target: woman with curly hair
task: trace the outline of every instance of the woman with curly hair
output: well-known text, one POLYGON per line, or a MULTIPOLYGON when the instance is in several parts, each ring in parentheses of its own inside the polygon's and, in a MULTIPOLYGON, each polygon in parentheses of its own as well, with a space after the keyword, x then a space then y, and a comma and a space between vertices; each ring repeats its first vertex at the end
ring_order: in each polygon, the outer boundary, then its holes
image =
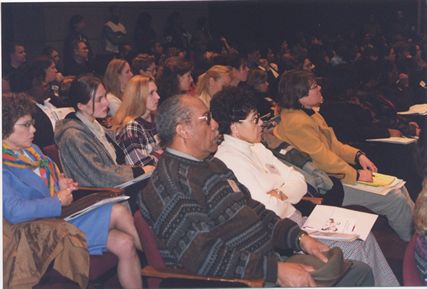
MULTIPOLYGON (((41 152, 40 148, 32 143, 35 131, 34 122, 31 115, 34 108, 32 101, 22 93, 8 97, 3 96, 2 105, 3 121, 2 125, 3 179, 3 216, 9 223, 16 224, 42 218, 59 218, 63 207, 69 205, 73 202, 72 191, 77 190, 77 183, 61 174, 55 163, 41 152)), ((123 288, 142 288, 139 259, 136 249, 141 250, 141 244, 133 222, 132 216, 127 208, 120 204, 107 204, 100 207, 69 221, 83 232, 86 238, 89 255, 99 255, 108 250, 117 256, 119 260, 118 269, 118 277, 123 288)))

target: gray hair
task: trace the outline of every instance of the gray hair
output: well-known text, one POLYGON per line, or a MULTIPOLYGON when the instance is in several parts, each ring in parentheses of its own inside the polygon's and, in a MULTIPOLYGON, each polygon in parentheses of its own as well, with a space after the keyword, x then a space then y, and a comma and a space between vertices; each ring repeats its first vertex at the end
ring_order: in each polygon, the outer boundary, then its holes
POLYGON ((174 138, 176 134, 176 126, 180 123, 190 123, 191 121, 192 113, 189 107, 185 106, 182 102, 182 98, 186 96, 185 94, 180 94, 169 98, 162 102, 158 108, 156 114, 155 119, 156 127, 160 140, 160 145, 163 147, 167 147, 172 143, 174 138))

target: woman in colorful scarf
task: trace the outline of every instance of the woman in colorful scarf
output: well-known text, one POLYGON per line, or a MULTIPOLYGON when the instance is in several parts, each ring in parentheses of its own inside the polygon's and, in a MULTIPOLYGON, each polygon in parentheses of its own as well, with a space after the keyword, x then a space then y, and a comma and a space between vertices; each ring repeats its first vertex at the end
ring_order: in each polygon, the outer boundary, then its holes
MULTIPOLYGON (((3 217, 12 224, 43 218, 54 218, 60 216, 62 207, 70 204, 73 200, 72 191, 76 189, 78 184, 60 173, 55 163, 41 152, 39 148, 32 143, 35 131, 34 122, 31 115, 35 106, 27 95, 20 94, 2 97, 2 111, 3 115, 2 132, 3 141, 2 145, 3 157, 3 217)), ((105 251, 110 251, 119 258, 118 277, 123 288, 142 288, 142 283, 139 271, 140 264, 136 249, 141 249, 141 245, 130 213, 127 208, 119 204, 106 204, 69 222, 76 226, 85 234, 89 253, 93 255, 100 255, 105 251)))

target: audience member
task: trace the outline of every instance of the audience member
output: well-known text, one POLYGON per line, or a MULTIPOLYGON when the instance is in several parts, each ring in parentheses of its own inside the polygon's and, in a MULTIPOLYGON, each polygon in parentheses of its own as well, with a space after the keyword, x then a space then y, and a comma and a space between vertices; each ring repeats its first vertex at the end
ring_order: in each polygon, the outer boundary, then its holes
MULTIPOLYGON (((59 218, 63 207, 71 204, 73 200, 72 192, 77 188, 78 184, 71 179, 64 176, 53 161, 44 155, 38 147, 32 143, 35 131, 34 122, 31 116, 33 106, 32 101, 21 94, 2 98, 2 106, 3 120, 2 125, 3 149, 3 215, 6 220, 13 224, 44 218, 59 218)), ((118 277, 123 288, 142 288, 142 282, 140 272, 140 264, 136 249, 141 250, 141 244, 133 222, 132 216, 127 208, 119 204, 107 204, 100 207, 69 221, 80 229, 85 234, 89 255, 101 255, 107 250, 118 256, 118 277)))
POLYGON ((61 163, 65 173, 84 186, 113 187, 128 181, 140 175, 153 169, 153 166, 134 166, 124 165, 124 156, 122 152, 115 142, 114 133, 103 128, 95 118, 104 118, 107 116, 108 104, 105 87, 99 78, 89 75, 85 75, 76 79, 71 85, 69 93, 72 104, 76 112, 67 115, 65 119, 58 122, 55 132, 55 140, 58 145, 61 163))
MULTIPOLYGON (((255 200, 251 199, 246 187, 240 184, 232 172, 218 159, 207 159, 210 155, 216 151, 218 138, 217 123, 213 120, 207 107, 197 98, 190 96, 174 96, 161 104, 156 115, 156 124, 161 142, 166 149, 146 187, 140 196, 139 203, 143 213, 153 228, 161 254, 168 266, 179 267, 198 274, 226 277, 251 278, 263 278, 268 282, 277 283, 283 287, 293 286, 302 287, 316 285, 309 273, 309 268, 304 265, 281 262, 276 249, 297 249, 325 261, 324 251, 328 250, 328 246, 310 237, 289 219, 281 219, 255 200), (232 240, 242 240, 237 243, 232 240)), ((338 286, 370 286, 374 283, 371 271, 367 265, 353 260, 353 265, 349 272, 339 281, 338 286)))
MULTIPOLYGON (((282 74, 279 85, 280 105, 282 109, 280 123, 273 131, 276 137, 287 142, 302 151, 310 155, 315 165, 329 174, 341 177, 343 183, 354 184, 357 180, 373 182, 373 172, 378 170, 362 151, 342 143, 336 138, 333 129, 329 127, 321 115, 321 114, 312 109, 320 106, 323 101, 320 85, 316 81, 312 73, 305 71, 292 71, 282 74), (359 164, 361 169, 357 170, 351 165, 359 164)), ((412 235, 412 223, 413 203, 404 185, 402 188, 393 190, 384 196, 358 190, 345 189, 344 201, 343 205, 363 205, 376 213, 386 216, 390 225, 404 241, 409 241, 412 235)))
POLYGON ((83 32, 86 26, 86 22, 83 16, 78 14, 70 17, 68 24, 68 29, 65 37, 63 50, 64 60, 64 67, 66 66, 68 67, 73 65, 72 61, 74 54, 74 48, 75 42, 82 41, 86 44, 88 51, 88 61, 91 62, 93 55, 93 51, 89 42, 89 39, 83 32))
POLYGON ((193 90, 193 79, 191 74, 192 72, 193 66, 191 62, 175 57, 171 57, 166 60, 162 69, 161 74, 159 70, 157 82, 159 89, 159 93, 162 97, 161 102, 170 97, 176 94, 188 93, 193 90))
POLYGON ((8 80, 10 75, 17 70, 20 66, 26 62, 26 53, 24 45, 20 43, 16 42, 7 42, 3 48, 2 73, 2 79, 8 80))
MULTIPOLYGON (((301 227, 305 221, 300 211, 292 205, 300 202, 302 198, 309 190, 303 175, 290 166, 285 165, 268 150, 261 142, 262 127, 263 123, 256 108, 256 102, 252 94, 240 88, 226 88, 214 95, 211 104, 212 117, 217 121, 219 133, 224 134, 224 139, 219 146, 215 156, 226 164, 228 168, 232 170, 238 181, 248 189, 253 199, 263 204, 268 209, 273 211, 281 218, 289 218, 297 223, 301 227)), ((399 286, 398 282, 382 253, 376 241, 375 237, 371 234, 366 241, 341 242, 323 240, 331 247, 337 246, 342 249, 345 257, 365 262, 372 267, 376 286, 399 286)), ((334 197, 337 192, 329 191, 325 196, 322 204, 342 206, 334 197)))
POLYGON ((132 71, 134 75, 143 74, 149 75, 150 76, 155 79, 157 74, 157 67, 154 56, 147 54, 143 53, 145 54, 139 54, 132 60, 131 65, 132 71))
POLYGON ((130 79, 125 88, 123 101, 120 106, 112 121, 113 128, 116 132, 117 141, 125 155, 125 163, 131 165, 151 165, 155 166, 162 151, 160 147, 154 121, 154 114, 156 111, 160 97, 157 92, 157 87, 152 77, 144 75, 136 75, 130 79))
POLYGON ((125 26, 120 21, 121 14, 120 7, 115 5, 109 7, 110 16, 107 22, 103 26, 102 36, 103 44, 103 48, 105 53, 111 55, 116 55, 119 53, 119 49, 120 45, 126 41, 127 31, 125 26))
POLYGON ((93 72, 93 67, 92 69, 91 64, 89 61, 89 49, 86 42, 82 40, 76 40, 71 43, 72 53, 69 59, 67 59, 67 56, 64 56, 64 75, 69 76, 69 75, 78 76, 84 74, 93 72))
POLYGON ((120 59, 114 59, 109 62, 103 80, 105 87, 107 91, 107 99, 109 103, 109 109, 108 116, 113 116, 117 111, 120 105, 123 94, 124 89, 129 80, 133 75, 129 64, 126 60, 120 59))
POLYGON ((210 68, 204 73, 199 76, 198 79, 196 89, 196 96, 200 98, 205 105, 209 108, 211 99, 214 94, 218 92, 226 86, 230 85, 231 79, 231 69, 227 66, 219 65, 215 65, 210 68))
POLYGON ((259 113, 263 116, 269 116, 270 118, 274 115, 274 111, 276 106, 276 104, 272 97, 269 93, 269 85, 267 73, 263 70, 255 68, 250 70, 248 76, 247 82, 248 86, 252 91, 255 95, 256 99, 256 106, 259 113))

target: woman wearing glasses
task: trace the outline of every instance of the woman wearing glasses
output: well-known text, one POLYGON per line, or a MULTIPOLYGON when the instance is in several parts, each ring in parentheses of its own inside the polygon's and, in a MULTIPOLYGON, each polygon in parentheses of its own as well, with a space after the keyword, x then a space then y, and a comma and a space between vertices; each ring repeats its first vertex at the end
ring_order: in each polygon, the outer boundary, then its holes
MULTIPOLYGON (((307 192, 307 185, 303 175, 291 167, 287 166, 274 156, 261 142, 262 122, 256 108, 256 103, 252 95, 245 89, 231 87, 224 89, 213 97, 211 104, 212 116, 218 124, 218 131, 224 135, 224 140, 219 146, 215 156, 226 164, 229 169, 233 171, 239 182, 247 187, 252 198, 264 204, 266 208, 273 211, 281 218, 290 218, 301 227, 305 220, 297 209, 293 205, 299 202, 307 192)), ((372 233, 366 241, 341 242, 337 241, 327 241, 329 246, 337 246, 342 249, 346 258, 362 261, 370 265, 374 273, 376 286, 398 286, 398 282, 386 261, 372 233)))
MULTIPOLYGON (((63 176, 54 162, 43 154, 39 148, 32 143, 36 129, 31 115, 34 109, 34 104, 26 95, 18 94, 8 97, 2 96, 2 111, 3 115, 2 132, 3 141, 2 145, 3 157, 3 215, 6 220, 13 224, 44 218, 58 218, 61 214, 62 207, 71 204, 73 200, 72 191, 76 189, 78 184, 71 179, 63 176)), ((90 255, 100 255, 107 250, 118 256, 119 261, 118 268, 118 277, 123 288, 143 288, 140 273, 140 264, 136 249, 142 250, 140 241, 133 223, 133 219, 127 208, 119 204, 107 204, 74 219, 69 222, 79 228, 85 235, 88 249, 90 255)))
MULTIPOLYGON (((373 182, 373 172, 377 172, 377 168, 363 152, 351 146, 341 143, 336 137, 332 128, 328 126, 322 115, 315 110, 324 101, 321 92, 321 86, 317 84, 313 73, 301 70, 295 70, 282 74, 279 84, 279 103, 281 107, 281 122, 274 128, 273 132, 276 137, 292 145, 299 150, 309 154, 313 161, 314 165, 331 175, 341 178, 343 183, 354 184, 358 181, 373 182), (355 169, 352 165, 359 165, 361 169, 355 169)), ((412 235, 412 215, 414 204, 404 186, 400 189, 396 189, 383 196, 359 190, 350 190, 345 187, 343 206, 354 205, 360 205, 368 208, 376 213, 386 216, 391 226, 403 240, 409 241, 412 235)))

